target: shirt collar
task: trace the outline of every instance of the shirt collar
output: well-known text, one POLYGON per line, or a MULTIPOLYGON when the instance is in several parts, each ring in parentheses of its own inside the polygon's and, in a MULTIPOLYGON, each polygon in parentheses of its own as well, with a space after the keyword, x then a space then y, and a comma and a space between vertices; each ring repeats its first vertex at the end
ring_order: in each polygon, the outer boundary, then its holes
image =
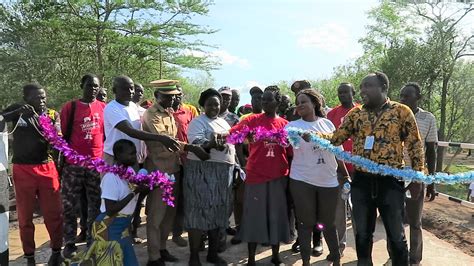
POLYGON ((164 113, 168 113, 169 114, 173 112, 171 112, 172 108, 170 108, 166 109, 158 103, 155 103, 154 106, 155 107, 157 111, 164 113))
MULTIPOLYGON (((392 105, 390 100, 391 99, 387 97, 385 102, 384 103, 381 107, 379 111, 382 110, 390 108, 392 105)), ((365 110, 369 111, 366 106, 365 104, 361 106, 363 107, 362 108, 366 109, 365 110)))

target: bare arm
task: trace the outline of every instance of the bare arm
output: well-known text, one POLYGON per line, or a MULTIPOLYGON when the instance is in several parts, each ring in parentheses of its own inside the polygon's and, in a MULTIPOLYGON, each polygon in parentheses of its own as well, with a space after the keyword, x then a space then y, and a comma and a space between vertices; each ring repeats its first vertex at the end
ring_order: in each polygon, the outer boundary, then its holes
POLYGON ((178 151, 179 149, 179 145, 177 141, 172 138, 165 135, 162 135, 150 133, 140 130, 135 129, 130 123, 129 121, 125 120, 124 120, 120 122, 114 127, 116 128, 124 133, 130 137, 142 140, 155 141, 161 142, 164 145, 171 151, 178 151))
POLYGON ((238 144, 235 146, 236 150, 236 154, 242 168, 243 169, 245 169, 247 161, 244 154, 244 144, 238 144))
POLYGON ((110 200, 108 199, 104 199, 106 211, 106 213, 109 217, 116 214, 121 210, 133 199, 135 195, 148 189, 146 186, 140 185, 133 191, 133 193, 128 194, 126 197, 119 201, 110 200))
POLYGON ((346 167, 343 161, 336 159, 338 166, 337 170, 338 176, 342 177, 342 179, 338 180, 341 185, 347 182, 350 182, 350 177, 346 167))

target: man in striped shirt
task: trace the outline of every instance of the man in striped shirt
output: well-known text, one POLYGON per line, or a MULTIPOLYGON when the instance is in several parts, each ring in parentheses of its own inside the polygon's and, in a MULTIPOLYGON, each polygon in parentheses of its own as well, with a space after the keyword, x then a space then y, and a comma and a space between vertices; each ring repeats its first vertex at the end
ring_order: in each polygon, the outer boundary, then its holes
MULTIPOLYGON (((400 102, 408 106, 414 113, 421 139, 424 144, 425 158, 429 174, 434 174, 436 166, 436 155, 437 131, 436 120, 433 114, 418 107, 419 101, 422 99, 420 86, 416 83, 408 83, 401 89, 400 96, 400 102)), ((422 259, 422 252, 423 246, 421 222, 422 222, 422 213, 424 198, 422 193, 417 197, 406 198, 405 205, 405 215, 410 227, 410 252, 409 250, 410 265, 419 265, 422 259)), ((430 201, 435 200, 435 193, 434 184, 427 185, 426 197, 430 201)), ((404 154, 405 166, 411 167, 411 162, 405 147, 404 154)), ((412 184, 418 186, 421 191, 424 189, 424 184, 420 183, 412 184)))

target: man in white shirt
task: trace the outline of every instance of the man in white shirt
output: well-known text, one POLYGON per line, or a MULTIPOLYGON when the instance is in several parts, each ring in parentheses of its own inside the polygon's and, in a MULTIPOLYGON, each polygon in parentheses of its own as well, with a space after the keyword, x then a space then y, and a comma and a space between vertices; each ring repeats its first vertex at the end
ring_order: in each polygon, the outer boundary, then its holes
MULTIPOLYGON (((425 145, 425 154, 427 166, 429 174, 434 174, 436 166, 436 153, 435 149, 437 141, 437 133, 436 120, 433 114, 418 107, 418 103, 422 99, 420 86, 416 83, 408 83, 401 89, 400 96, 400 102, 408 106, 414 113, 422 141, 425 145)), ((419 265, 422 259, 423 242, 422 235, 422 229, 421 225, 423 204, 424 200, 423 194, 424 184, 418 183, 411 183, 410 186, 417 186, 421 192, 416 195, 412 194, 412 198, 406 198, 405 207, 405 215, 410 227, 410 248, 409 259, 410 265, 419 265)), ((427 185, 426 197, 431 201, 435 199, 435 193, 434 184, 427 185)), ((404 153, 405 166, 411 167, 411 162, 409 158, 407 150, 404 153)))
POLYGON ((113 146, 116 141, 122 139, 127 139, 133 142, 137 148, 137 151, 141 151, 141 144, 140 140, 161 142, 169 151, 175 151, 179 150, 179 146, 178 142, 169 136, 150 133, 141 130, 141 124, 139 112, 137 106, 132 100, 133 96, 135 92, 134 83, 132 79, 126 76, 119 76, 114 78, 112 88, 116 98, 108 104, 104 110, 104 119, 105 135, 106 139, 104 145, 104 159, 108 164, 113 164, 113 146))

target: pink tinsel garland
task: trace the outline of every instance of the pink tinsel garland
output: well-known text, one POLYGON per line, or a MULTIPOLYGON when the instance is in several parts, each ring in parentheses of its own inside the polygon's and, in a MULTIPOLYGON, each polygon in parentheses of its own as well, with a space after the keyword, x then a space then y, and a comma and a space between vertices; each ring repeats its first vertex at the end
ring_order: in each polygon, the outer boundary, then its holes
POLYGON ((163 191, 162 199, 168 206, 174 206, 173 188, 173 184, 163 172, 155 171, 147 175, 141 174, 135 174, 132 168, 115 165, 111 166, 106 163, 103 159, 99 158, 93 159, 89 156, 84 156, 79 154, 69 146, 69 145, 63 138, 59 136, 49 117, 45 115, 41 115, 39 118, 39 123, 45 138, 53 147, 59 151, 72 163, 89 169, 93 169, 100 173, 112 173, 129 182, 135 184, 146 184, 151 189, 158 187, 163 191))
POLYGON ((280 144, 281 146, 286 147, 289 145, 287 137, 287 132, 283 129, 276 129, 268 130, 263 127, 250 128, 246 126, 240 130, 234 132, 227 136, 227 142, 231 144, 239 144, 243 143, 245 139, 253 137, 253 141, 266 141, 280 144))

